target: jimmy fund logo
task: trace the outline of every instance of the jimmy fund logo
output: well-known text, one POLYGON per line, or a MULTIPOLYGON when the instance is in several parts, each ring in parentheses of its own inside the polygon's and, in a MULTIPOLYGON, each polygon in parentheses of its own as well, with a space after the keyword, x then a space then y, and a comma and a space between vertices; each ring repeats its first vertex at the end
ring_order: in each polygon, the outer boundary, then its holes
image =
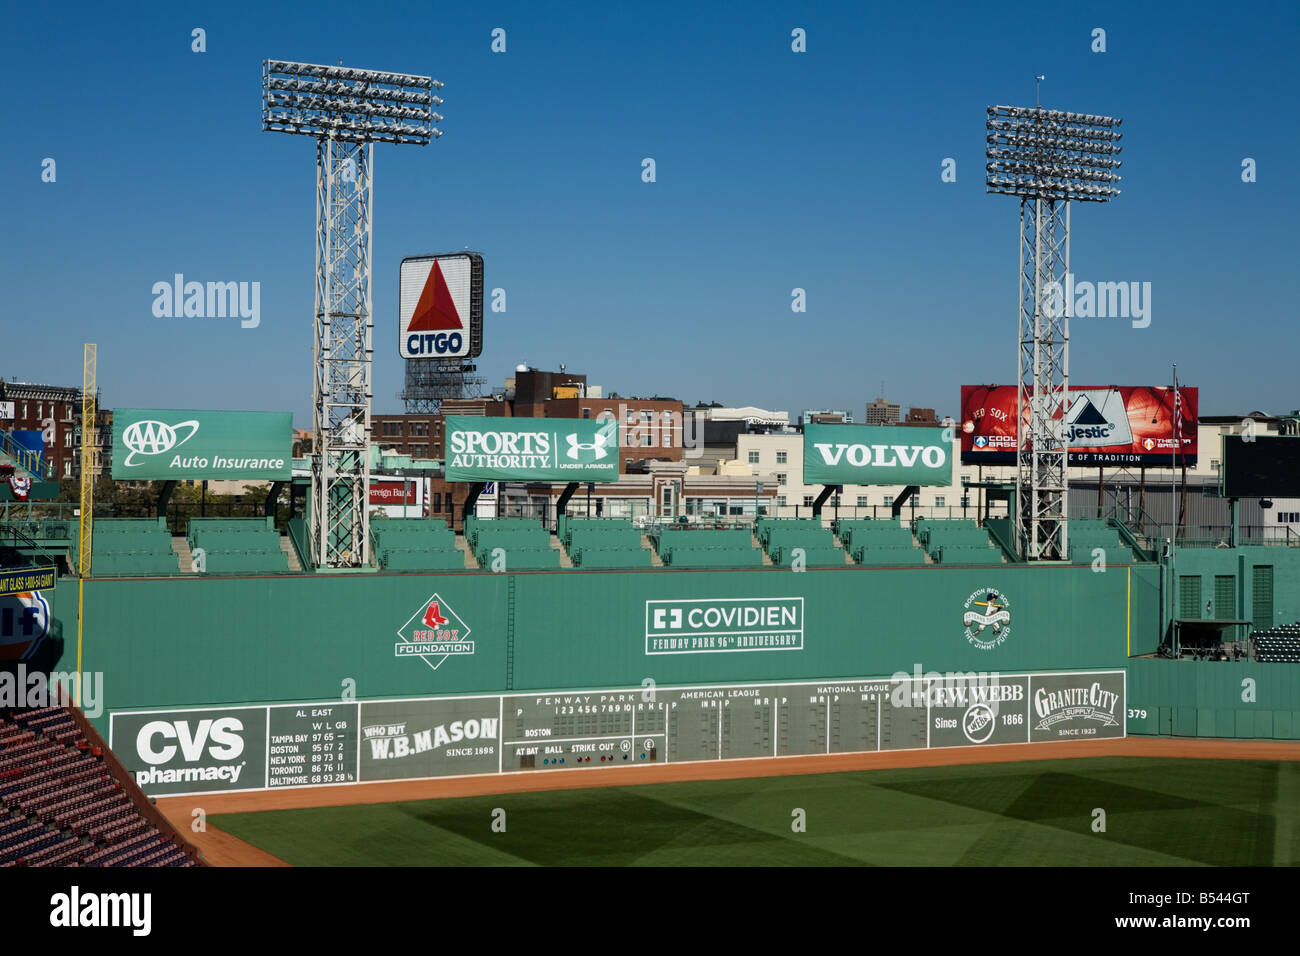
POLYGON ((1010 634, 1010 603, 996 588, 985 588, 975 592, 965 601, 963 619, 965 637, 969 643, 981 650, 990 650, 1002 644, 1010 634))
POLYGON ((474 655, 475 643, 469 640, 470 629, 439 594, 435 593, 396 631, 400 641, 395 644, 395 657, 418 657, 435 670, 451 655, 474 655))

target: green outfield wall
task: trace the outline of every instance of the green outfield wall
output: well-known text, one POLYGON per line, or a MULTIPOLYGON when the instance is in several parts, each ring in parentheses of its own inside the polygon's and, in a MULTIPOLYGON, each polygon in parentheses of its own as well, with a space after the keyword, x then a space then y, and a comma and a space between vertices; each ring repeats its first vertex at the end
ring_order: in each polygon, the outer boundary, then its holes
MULTIPOLYGON (((592 688, 716 684, 982 672, 1021 673, 1127 667, 1130 673, 1130 730, 1134 733, 1293 739, 1300 727, 1300 669, 1291 665, 1150 660, 1169 624, 1169 570, 1153 564, 1094 569, 1089 566, 783 570, 378 574, 86 581, 82 670, 102 675, 101 714, 93 719, 106 732, 109 711, 254 703, 359 700, 592 688)), ((1175 568, 1181 587, 1198 578, 1201 596, 1218 595, 1208 613, 1275 623, 1300 619, 1300 555, 1289 548, 1181 550, 1175 568)), ((50 632, 31 664, 66 671, 76 670, 76 581, 63 579, 56 590, 42 592, 50 606, 50 632)))
MULTIPOLYGON (((95 580, 86 582, 83 669, 104 673, 105 709, 338 699, 345 690, 360 698, 443 695, 536 689, 731 682, 958 671, 1024 672, 1123 666, 1133 637, 1158 629, 1159 571, 1154 566, 1113 568, 1008 566, 999 568, 597 572, 316 575, 215 579, 95 580), (991 607, 1002 620, 980 627, 991 607)), ((75 635, 75 601, 59 603, 64 633, 75 635)), ((75 642, 65 642, 60 667, 75 664, 75 642)))
POLYGON ((1128 727, 1129 733, 1194 737, 1300 739, 1300 667, 1294 664, 1136 659, 1129 662, 1129 710, 1128 727))

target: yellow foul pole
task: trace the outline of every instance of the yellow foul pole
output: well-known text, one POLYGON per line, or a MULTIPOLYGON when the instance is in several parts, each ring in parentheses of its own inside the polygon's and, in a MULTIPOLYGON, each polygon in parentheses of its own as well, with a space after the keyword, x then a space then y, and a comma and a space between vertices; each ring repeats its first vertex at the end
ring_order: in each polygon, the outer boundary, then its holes
POLYGON ((96 406, 97 374, 97 344, 86 343, 84 347, 83 365, 82 418, 80 454, 80 514, 77 570, 78 580, 77 643, 77 677, 75 681, 75 705, 81 707, 83 634, 84 582, 91 572, 93 525, 93 491, 94 487, 97 410, 96 406))

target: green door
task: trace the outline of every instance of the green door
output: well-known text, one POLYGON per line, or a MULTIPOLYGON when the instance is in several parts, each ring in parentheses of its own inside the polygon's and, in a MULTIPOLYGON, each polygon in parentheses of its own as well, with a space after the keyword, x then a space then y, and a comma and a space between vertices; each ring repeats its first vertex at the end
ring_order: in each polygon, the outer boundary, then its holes
POLYGON ((1214 583, 1214 618, 1220 620, 1227 620, 1236 618, 1235 596, 1236 592, 1236 580, 1234 575, 1216 575, 1214 583))
POLYGON ((1198 619, 1202 618, 1201 593, 1201 579, 1199 575, 1182 575, 1179 580, 1179 617, 1183 619, 1198 619))
POLYGON ((1262 630, 1271 627, 1273 622, 1273 566, 1254 566, 1252 577, 1252 621, 1254 630, 1262 630))

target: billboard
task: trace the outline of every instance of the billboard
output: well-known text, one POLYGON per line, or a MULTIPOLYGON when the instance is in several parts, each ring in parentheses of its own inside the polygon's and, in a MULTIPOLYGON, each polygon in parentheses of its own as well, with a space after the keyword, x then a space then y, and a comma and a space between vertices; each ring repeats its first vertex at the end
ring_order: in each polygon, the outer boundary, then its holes
MULTIPOLYGON (((1198 388, 1180 386, 1181 423, 1178 447, 1174 441, 1174 402, 1171 387, 1107 386, 1076 386, 1068 389, 1068 406, 1063 409, 1070 446, 1068 464, 1078 466, 1170 466, 1172 456, 1177 453, 1179 466, 1194 466, 1197 460, 1198 388)), ((1016 459, 1017 386, 1011 385, 964 386, 961 390, 961 464, 1014 464, 1016 459)))
POLYGON ((405 481, 380 481, 372 479, 369 488, 369 504, 374 505, 399 505, 412 506, 418 504, 418 489, 415 478, 405 481))
POLYGON ((288 412, 255 412, 125 408, 114 410, 112 476, 115 480, 209 480, 224 479, 289 481, 292 467, 292 415, 288 412))
POLYGON ((1246 438, 1242 436, 1223 436, 1223 494, 1228 498, 1274 497, 1300 497, 1300 437, 1265 436, 1246 438))
POLYGON ((401 261, 399 289, 399 355, 404 359, 468 359, 480 355, 482 350, 483 296, 483 259, 477 253, 457 253, 409 257, 401 261))
POLYGON ((446 421, 446 477, 448 481, 617 481, 619 473, 618 423, 613 419, 529 419, 492 417, 447 416, 446 421))
POLYGON ((952 482, 950 443, 944 441, 940 430, 897 426, 865 426, 833 424, 804 426, 803 479, 805 484, 906 485, 945 486, 952 482))

